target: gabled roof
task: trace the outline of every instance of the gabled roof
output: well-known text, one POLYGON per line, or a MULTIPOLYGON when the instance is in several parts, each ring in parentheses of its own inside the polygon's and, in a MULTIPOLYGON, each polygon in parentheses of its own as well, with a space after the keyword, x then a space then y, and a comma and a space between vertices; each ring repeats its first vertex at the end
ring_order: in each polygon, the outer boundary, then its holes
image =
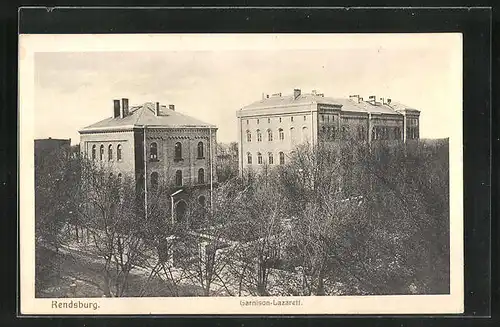
POLYGON ((184 128, 216 128, 215 125, 209 124, 197 119, 170 109, 165 106, 161 106, 160 109, 161 114, 158 116, 155 115, 155 103, 147 102, 139 106, 130 107, 128 116, 122 118, 118 117, 116 118, 110 117, 98 122, 83 128, 81 132, 101 129, 126 128, 132 128, 136 127, 141 128, 145 126, 148 127, 184 128))
POLYGON ((293 95, 277 96, 273 96, 267 97, 243 107, 240 111, 248 111, 256 109, 268 109, 276 107, 296 106, 314 104, 324 104, 340 106, 342 111, 355 112, 389 114, 399 115, 400 113, 396 110, 413 109, 400 103, 392 102, 389 104, 383 104, 378 102, 375 104, 365 101, 358 101, 354 99, 324 97, 323 95, 313 94, 301 94, 295 100, 293 95))

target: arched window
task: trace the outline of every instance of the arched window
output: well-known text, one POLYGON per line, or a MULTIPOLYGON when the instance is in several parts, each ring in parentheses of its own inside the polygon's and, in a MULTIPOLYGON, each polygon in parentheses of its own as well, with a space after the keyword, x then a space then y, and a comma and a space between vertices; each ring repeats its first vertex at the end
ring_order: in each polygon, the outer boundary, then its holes
POLYGON ((152 172, 151 175, 151 184, 153 189, 155 189, 159 186, 158 185, 159 176, 157 172, 152 172))
POLYGON ((181 170, 177 170, 175 176, 175 182, 176 186, 182 186, 183 179, 182 172, 181 170))
POLYGON ((258 164, 262 164, 262 154, 259 152, 257 155, 258 159, 257 157, 258 161, 258 164))
POLYGON ((268 123, 272 122, 271 121, 270 117, 269 119, 268 117, 268 123))
POLYGON ((174 150, 175 152, 174 156, 175 160, 182 160, 182 146, 180 142, 176 142, 174 150))
POLYGON ((248 152, 247 155, 247 162, 248 164, 252 164, 252 156, 250 152, 248 152))
POLYGON ((292 123, 294 121, 294 117, 292 116, 290 118, 292 119, 290 119, 292 123))
POLYGON ((268 154, 268 163, 272 165, 274 160, 273 159, 273 154, 274 153, 270 152, 268 154))
POLYGON ((201 167, 198 171, 198 184, 204 184, 205 177, 204 176, 204 169, 202 168, 201 167))
POLYGON ((101 145, 100 148, 100 159, 101 161, 104 160, 104 145, 101 145))
POLYGON ((304 121, 306 121, 307 120, 307 116, 303 116, 304 121))
POLYGON ((302 129, 302 140, 305 142, 307 142, 309 138, 308 128, 304 126, 302 129))
POLYGON ((205 196, 200 196, 198 199, 198 201, 201 206, 205 206, 206 199, 205 196))
POLYGON ((122 183, 122 173, 119 173, 118 176, 118 182, 121 183, 122 183))
POLYGON ((258 125, 260 121, 260 120, 258 118, 256 121, 258 125))
POLYGON ((257 130, 257 142, 262 142, 262 135, 260 130, 257 130))
POLYGON ((96 145, 93 145, 92 148, 92 160, 95 160, 96 158, 96 145))
POLYGON ((292 127, 290 129, 290 139, 293 144, 296 140, 295 139, 295 129, 296 128, 292 127))
POLYGON ((187 208, 187 205, 185 201, 182 200, 178 202, 176 206, 176 218, 177 222, 181 222, 185 221, 187 208))
POLYGON ((283 152, 280 152, 279 155, 279 161, 280 165, 286 164, 285 163, 285 156, 283 152))
POLYGON ((156 161, 158 158, 158 147, 156 142, 154 142, 150 144, 150 161, 156 161))
POLYGON ((273 141, 273 135, 272 130, 268 129, 267 131, 268 137, 268 141, 273 141))
POLYGON ((280 128, 278 131, 279 131, 279 138, 280 140, 284 140, 284 133, 283 129, 280 128))
POLYGON ((117 161, 121 161, 122 159, 122 146, 119 144, 117 147, 117 161))
POLYGON ((197 154, 199 159, 204 158, 204 146, 203 142, 200 141, 197 146, 197 154))
POLYGON ((112 145, 109 145, 108 148, 108 161, 112 161, 113 159, 113 154, 112 145))
POLYGON ((252 136, 251 138, 251 133, 248 129, 246 132, 247 138, 247 142, 251 142, 252 136))
POLYGON ((348 135, 348 130, 347 126, 342 126, 342 139, 345 139, 343 140, 347 139, 348 135))

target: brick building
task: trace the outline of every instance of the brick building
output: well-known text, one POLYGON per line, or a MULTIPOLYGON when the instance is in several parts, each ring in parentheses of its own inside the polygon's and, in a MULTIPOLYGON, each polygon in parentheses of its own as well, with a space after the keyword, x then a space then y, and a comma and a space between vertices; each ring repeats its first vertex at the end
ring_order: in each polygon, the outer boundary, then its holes
POLYGON ((107 166, 121 178, 126 175, 135 180, 136 186, 146 191, 146 204, 148 192, 156 188, 160 185, 172 185, 171 190, 178 194, 171 198, 175 204, 175 210, 178 220, 182 218, 188 209, 188 198, 196 197, 201 205, 209 201, 210 193, 215 177, 212 159, 212 152, 215 147, 217 127, 177 112, 174 105, 167 106, 149 102, 136 106, 129 106, 129 100, 125 98, 120 100, 114 100, 112 109, 110 105, 111 117, 86 127, 79 131, 81 140, 80 145, 81 151, 89 158, 103 163, 107 166), (177 193, 180 189, 184 192, 177 193))
POLYGON ((365 100, 358 95, 353 95, 346 99, 340 99, 327 97, 314 91, 308 94, 302 93, 300 89, 295 89, 292 95, 283 95, 279 93, 270 96, 263 94, 262 99, 240 109, 237 113, 238 122, 239 164, 240 171, 250 168, 256 169, 263 164, 276 165, 285 163, 288 154, 300 143, 308 142, 312 144, 325 141, 332 141, 349 138, 367 142, 371 142, 379 140, 406 140, 419 138, 419 111, 391 100, 372 96, 365 100))

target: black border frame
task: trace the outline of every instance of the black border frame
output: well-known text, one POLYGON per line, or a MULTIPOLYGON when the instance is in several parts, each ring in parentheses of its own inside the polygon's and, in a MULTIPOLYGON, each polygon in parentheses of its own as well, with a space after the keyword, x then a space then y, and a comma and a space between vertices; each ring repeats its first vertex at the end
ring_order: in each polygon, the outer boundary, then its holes
MULTIPOLYGON (((464 92, 464 181, 465 293, 465 314, 454 317, 472 317, 489 316, 491 312, 491 269, 490 264, 491 222, 491 131, 491 63, 492 11, 488 8, 303 8, 296 7, 280 8, 173 8, 93 8, 83 9, 57 8, 50 10, 39 8, 24 8, 19 11, 19 32, 36 34, 55 33, 61 34, 82 33, 255 33, 289 33, 293 32, 310 33, 436 32, 463 32, 464 68, 463 82, 464 92)), ((13 96, 17 91, 17 83, 11 83, 8 97, 4 108, 12 108, 17 104, 13 96)), ((4 130, 14 135, 12 127, 17 125, 17 117, 12 115, 2 122, 12 121, 4 130)), ((12 62, 7 76, 17 81, 17 63, 12 62)), ((395 319, 403 316, 384 316, 379 323, 396 323, 395 319)), ((426 325, 431 323, 430 319, 416 314, 417 320, 426 325)), ((358 322, 374 316, 347 316, 358 322)), ((346 316, 322 316, 321 318, 342 318, 346 316)), ((196 315, 189 315, 197 321, 204 322, 196 315)), ((12 170, 8 182, 14 181, 14 175, 12 170)), ((15 203, 13 197, 15 192, 9 194, 11 203, 15 203)), ((325 319, 315 319, 314 323, 325 322, 325 319)), ((226 315, 239 320, 242 316, 226 315)), ((296 316, 302 321, 309 316, 296 316)), ((13 158, 12 149, 6 157, 13 158)), ((20 302, 17 296, 15 311, 20 302)), ((282 322, 286 316, 277 316, 282 322)), ((342 323, 351 323, 343 318, 342 323)), ((14 168, 17 173, 17 160, 14 168)), ((216 314, 209 317, 221 317, 216 314)), ((19 290, 16 284, 16 295, 19 290)))

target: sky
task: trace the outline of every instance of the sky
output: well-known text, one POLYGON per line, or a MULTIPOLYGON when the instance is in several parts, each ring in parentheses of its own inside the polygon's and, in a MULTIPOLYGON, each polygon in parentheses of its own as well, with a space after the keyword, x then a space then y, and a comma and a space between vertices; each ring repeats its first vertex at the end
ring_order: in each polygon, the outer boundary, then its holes
POLYGON ((73 145, 79 142, 79 129, 112 115, 113 99, 128 98, 131 106, 149 101, 175 105, 177 111, 218 126, 217 138, 221 142, 237 141, 236 111, 246 105, 261 99, 262 93, 270 94, 275 93, 292 94, 295 87, 306 93, 316 90, 326 96, 347 98, 351 94, 359 94, 367 99, 369 95, 387 98, 421 110, 421 138, 435 138, 448 137, 457 126, 447 123, 451 114, 461 114, 461 84, 457 82, 458 71, 456 42, 446 42, 446 38, 435 40, 420 38, 413 43, 409 35, 403 46, 395 40, 379 38, 374 42, 365 42, 354 38, 344 46, 339 43, 332 47, 301 47, 301 41, 285 47, 274 46, 253 48, 248 44, 243 48, 209 46, 201 49, 151 50, 146 47, 138 51, 97 51, 91 48, 86 51, 47 51, 35 53, 34 66, 35 77, 34 98, 35 138, 71 138, 73 145))

